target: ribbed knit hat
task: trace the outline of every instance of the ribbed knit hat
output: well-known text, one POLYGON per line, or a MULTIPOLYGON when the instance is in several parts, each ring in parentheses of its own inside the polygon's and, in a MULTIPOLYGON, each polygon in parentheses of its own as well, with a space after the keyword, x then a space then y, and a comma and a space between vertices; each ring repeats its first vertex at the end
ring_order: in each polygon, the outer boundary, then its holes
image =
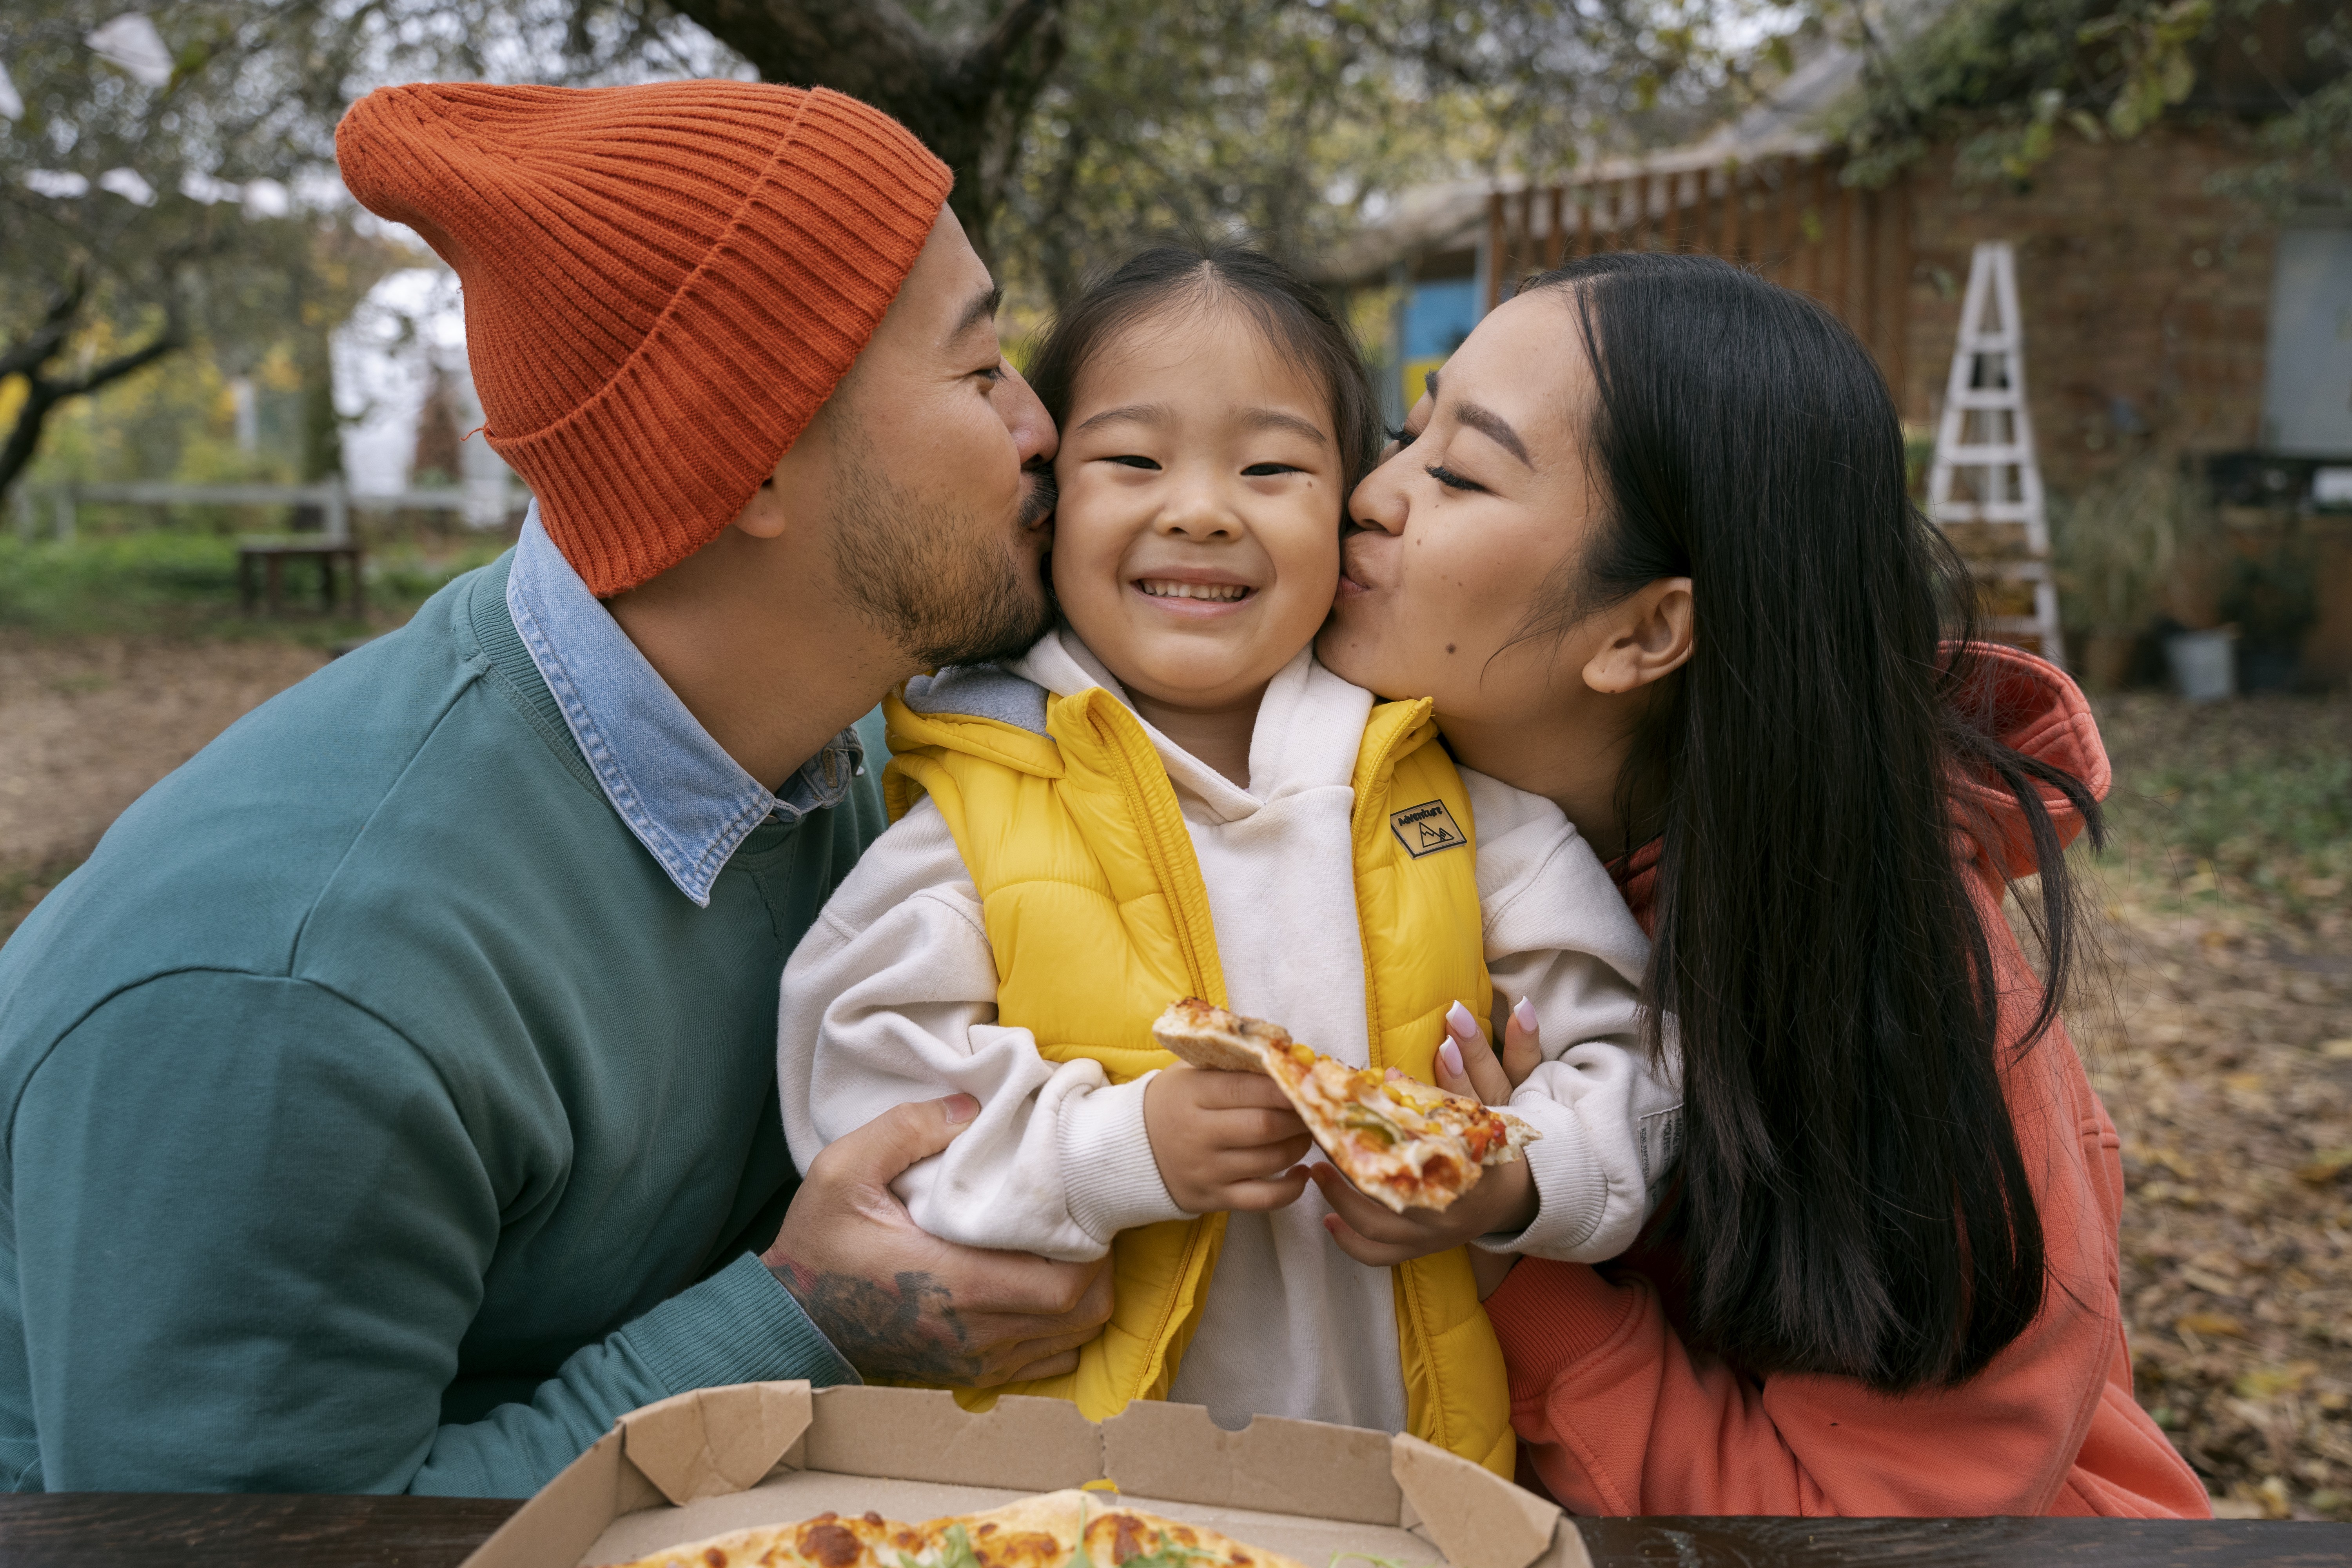
POLYGON ((468 352, 492 446, 532 487, 550 536, 600 597, 638 584, 707 544, 740 512, 863 350, 925 243, 952 183, 949 170, 891 117, 839 93, 726 80, 594 89, 427 83, 378 89, 354 104, 337 130, 338 162, 352 195, 378 215, 413 226, 457 273, 463 284, 468 352))

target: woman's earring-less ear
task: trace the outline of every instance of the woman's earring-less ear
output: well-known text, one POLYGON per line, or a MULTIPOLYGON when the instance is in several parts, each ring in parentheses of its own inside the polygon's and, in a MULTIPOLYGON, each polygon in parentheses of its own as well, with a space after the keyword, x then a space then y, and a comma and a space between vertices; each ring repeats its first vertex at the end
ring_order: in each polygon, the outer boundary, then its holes
POLYGON ((1601 647, 1583 668, 1583 679, 1590 689, 1607 695, 1626 695, 1678 669, 1690 657, 1693 635, 1690 582, 1687 578, 1660 579, 1618 608, 1603 613, 1611 616, 1601 647))

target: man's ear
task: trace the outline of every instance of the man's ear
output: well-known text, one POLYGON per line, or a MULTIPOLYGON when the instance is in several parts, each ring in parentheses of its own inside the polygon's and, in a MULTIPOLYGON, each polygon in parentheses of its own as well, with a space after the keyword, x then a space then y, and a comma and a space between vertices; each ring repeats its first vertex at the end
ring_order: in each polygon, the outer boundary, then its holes
POLYGON ((730 525, 751 537, 769 542, 782 537, 796 520, 804 521, 811 500, 827 494, 836 456, 836 441, 856 368, 856 364, 779 459, 769 479, 764 481, 730 525))
POLYGON ((1660 679, 1686 663, 1693 649, 1694 623, 1692 584, 1687 576, 1655 580, 1624 601, 1604 611, 1604 641, 1581 672, 1586 685, 1596 692, 1624 695, 1660 679))
POLYGON ((790 521, 784 500, 784 487, 779 483, 781 473, 764 480, 732 522, 734 528, 753 538, 772 541, 783 533, 790 521))

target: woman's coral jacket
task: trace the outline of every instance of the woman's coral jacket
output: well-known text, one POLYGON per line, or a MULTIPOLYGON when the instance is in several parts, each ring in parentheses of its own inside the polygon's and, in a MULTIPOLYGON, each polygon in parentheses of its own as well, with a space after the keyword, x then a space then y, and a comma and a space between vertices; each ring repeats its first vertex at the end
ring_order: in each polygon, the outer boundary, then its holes
MULTIPOLYGON (((1670 1251, 1641 1248, 1606 1269, 1526 1259, 1486 1303, 1506 1352, 1523 1459, 1564 1506, 1590 1514, 1928 1516, 2018 1515, 2210 1516, 2205 1489, 2135 1399, 2119 1299, 2118 1230, 2123 1188, 2118 1137, 2063 1028, 2054 1027, 2020 1057, 2013 1049, 2039 1004, 2039 984, 2000 910, 2005 879, 2034 870, 2021 811, 2004 792, 1971 783, 1957 800, 1960 836, 1999 969, 2007 1094, 2044 1228, 2051 1277, 2040 1316, 1979 1375, 1958 1387, 1885 1397, 1849 1379, 1819 1375, 1753 1376, 1685 1346, 1674 1314, 1651 1281, 1675 1277, 1670 1251)), ((2006 742, 2106 792, 2111 771, 2091 714, 2075 685, 2053 667, 2013 649, 1990 648, 2006 742)), ((1655 847, 1630 865, 1621 884, 1636 915, 1650 925, 1655 847)), ((2083 823, 2061 796, 2044 794, 2063 837, 2074 838, 2083 823)))

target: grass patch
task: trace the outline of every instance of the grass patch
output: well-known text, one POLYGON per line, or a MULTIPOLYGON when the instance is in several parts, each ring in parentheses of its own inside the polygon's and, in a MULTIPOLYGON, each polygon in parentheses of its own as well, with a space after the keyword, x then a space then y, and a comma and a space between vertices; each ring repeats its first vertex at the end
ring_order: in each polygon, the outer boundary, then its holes
POLYGON ((79 856, 35 864, 0 864, 0 942, 11 934, 44 896, 81 863, 79 856))
POLYGON ((2113 839, 2104 862, 2109 875, 2133 883, 2236 903, 2298 922, 2352 905, 2352 706, 2349 699, 2257 698, 2196 707, 2152 695, 2126 694, 2098 700, 2095 711, 2116 770, 2116 785, 2107 804, 2113 839))
POLYGON ((396 539, 369 545, 362 586, 367 616, 325 615, 305 605, 315 593, 314 568, 306 563, 288 568, 287 610, 276 616, 243 615, 238 604, 236 539, 208 532, 159 530, 30 543, 0 534, 0 627, 39 637, 107 636, 184 638, 275 637, 323 647, 398 625, 452 577, 493 560, 506 547, 499 539, 423 544, 396 539))

